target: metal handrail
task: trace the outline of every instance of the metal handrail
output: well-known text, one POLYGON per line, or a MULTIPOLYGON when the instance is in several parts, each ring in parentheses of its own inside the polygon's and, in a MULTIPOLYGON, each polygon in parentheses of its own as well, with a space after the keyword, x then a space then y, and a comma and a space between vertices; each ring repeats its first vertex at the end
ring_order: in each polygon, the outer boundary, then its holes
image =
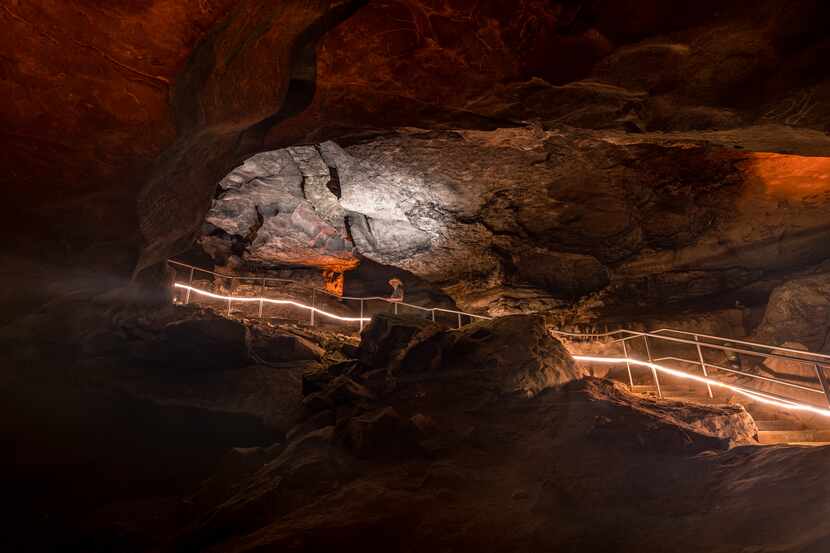
MULTIPOLYGON (((773 378, 754 374, 725 367, 716 364, 705 362, 706 366, 727 372, 756 379, 761 380, 820 394, 824 394, 823 390, 773 378)), ((654 359, 655 362, 668 360, 687 363, 695 365, 700 365, 699 361, 670 356, 654 359)))
MULTIPOLYGON (((707 372, 707 367, 750 378, 823 395, 828 405, 830 405, 830 387, 822 369, 830 365, 825 359, 830 360, 830 356, 811 352, 734 339, 665 328, 656 331, 648 332, 623 329, 599 333, 580 333, 550 329, 551 333, 558 336, 585 339, 608 338, 612 344, 619 343, 623 346, 624 358, 629 374, 629 382, 633 388, 633 380, 630 375, 630 361, 638 361, 629 357, 626 341, 642 338, 651 368, 658 396, 663 397, 657 372, 654 367, 655 361, 668 360, 700 366, 711 398, 711 383, 721 384, 711 378, 707 372), (812 365, 820 388, 806 386, 783 379, 754 374, 746 371, 725 367, 708 362, 704 359, 702 348, 740 354, 767 359, 771 358, 797 362, 812 365), (649 338, 659 341, 696 346, 699 360, 687 359, 675 356, 669 356, 653 359, 649 345, 649 338), (684 336, 691 336, 694 340, 665 335, 672 332, 684 336), (753 351, 746 347, 758 348, 767 351, 753 351), (719 341, 721 344, 702 341, 701 338, 711 341, 719 341), (739 344, 745 347, 736 347, 722 344, 739 344)), ((759 395, 763 392, 753 392, 759 395)))
POLYGON ((752 342, 697 333, 667 328, 662 328, 651 332, 653 334, 659 334, 667 332, 693 336, 697 336, 702 338, 725 341, 732 343, 745 345, 753 347, 757 347, 775 351, 807 355, 811 357, 815 357, 830 360, 830 355, 813 352, 806 350, 799 350, 790 348, 752 342))
MULTIPOLYGON (((772 353, 764 353, 740 348, 678 338, 667 336, 653 332, 648 332, 620 329, 603 333, 578 333, 556 330, 550 330, 556 334, 574 337, 597 338, 608 337, 618 334, 628 334, 628 336, 614 340, 613 342, 632 340, 641 337, 650 337, 666 341, 693 345, 737 353, 768 358, 777 358, 808 363, 816 363, 815 359, 808 359, 791 355, 772 353)), ((698 335, 728 343, 736 343, 741 342, 730 338, 698 335)), ((774 346, 758 344, 766 349, 787 351, 787 348, 778 348, 774 346)), ((822 354, 812 354, 826 359, 830 361, 830 357, 822 354)), ((790 351, 803 354, 812 352, 797 350, 788 350, 790 351)), ((674 331, 694 336, 697 334, 683 331, 674 331)), ((830 363, 817 362, 822 365, 830 365, 830 363)))
MULTIPOLYGON (((466 316, 472 319, 491 320, 492 317, 470 313, 462 311, 438 307, 430 308, 395 300, 387 297, 377 296, 358 297, 350 296, 342 296, 324 289, 310 286, 288 279, 271 277, 227 275, 168 258, 167 262, 173 265, 189 269, 190 273, 188 286, 190 288, 196 271, 230 280, 242 280, 260 282, 279 282, 288 283, 312 292, 311 324, 314 325, 314 294, 321 293, 338 300, 353 301, 359 301, 361 314, 359 318, 360 328, 363 329, 363 303, 369 301, 383 301, 394 305, 396 315, 399 305, 431 313, 434 322, 436 312, 458 315, 458 326, 462 327, 462 317, 466 316)), ((190 290, 188 288, 185 303, 188 303, 190 298, 190 290)), ((240 296, 238 301, 251 301, 251 298, 243 300, 240 296)), ((261 317, 262 309, 259 310, 261 317)), ((229 301, 229 313, 230 309, 230 299, 229 301)))
MULTIPOLYGON (((707 372, 708 368, 822 395, 830 406, 830 385, 824 375, 823 367, 830 366, 830 355, 828 355, 747 341, 667 328, 662 328, 652 332, 623 329, 599 333, 584 333, 550 329, 551 333, 558 336, 582 339, 607 338, 611 344, 621 343, 624 355, 623 359, 580 357, 584 360, 625 363, 631 387, 635 384, 630 370, 632 364, 650 367, 658 396, 662 398, 663 394, 658 375, 658 369, 669 374, 681 375, 705 383, 711 399, 713 386, 726 387, 750 396, 777 401, 779 405, 797 406, 801 409, 815 410, 817 409, 773 393, 747 389, 713 380, 707 372), (729 352, 767 359, 772 358, 810 364, 814 367, 819 388, 802 385, 784 379, 760 375, 711 363, 705 360, 703 353, 703 349, 729 352), (649 339, 676 344, 694 345, 698 354, 698 361, 675 356, 665 356, 653 360, 649 339), (700 366, 703 377, 659 366, 654 361, 672 361, 700 366), (648 362, 630 358, 626 342, 642 338, 648 362), (675 334, 694 338, 690 339, 665 334, 675 334), (755 351, 745 348, 757 348, 766 351, 755 351), (736 347, 731 344, 738 344, 745 347, 736 347)), ((364 317, 364 302, 376 300, 393 304, 396 315, 399 305, 430 313, 434 322, 436 312, 455 314, 458 318, 458 327, 462 327, 462 316, 489 321, 492 317, 437 307, 430 308, 378 296, 359 297, 341 296, 324 289, 308 286, 289 279, 270 277, 226 275, 171 259, 167 263, 191 270, 187 287, 177 282, 174 286, 187 289, 185 303, 189 303, 191 290, 227 300, 229 316, 233 300, 250 303, 259 302, 259 317, 263 312, 263 303, 288 304, 310 310, 310 325, 315 325, 315 312, 348 322, 359 322, 362 331, 364 322, 371 320, 364 317), (290 300, 261 297, 237 296, 221 296, 192 287, 196 271, 226 279, 262 282, 264 292, 267 281, 288 283, 311 292, 311 305, 306 305, 290 300), (340 300, 360 302, 360 317, 341 317, 314 307, 317 292, 340 300)), ((828 410, 818 409, 823 413, 828 410)))

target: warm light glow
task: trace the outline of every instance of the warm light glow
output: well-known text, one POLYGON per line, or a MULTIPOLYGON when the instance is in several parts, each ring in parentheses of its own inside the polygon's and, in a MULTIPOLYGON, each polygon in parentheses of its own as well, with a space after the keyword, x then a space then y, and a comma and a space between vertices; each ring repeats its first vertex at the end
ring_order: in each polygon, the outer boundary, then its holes
MULTIPOLYGON (((749 171, 759 178, 767 193, 778 198, 796 198, 801 199, 822 194, 830 190, 830 158, 822 157, 787 155, 768 153, 756 153, 751 155, 748 164, 749 171)), ((750 189, 749 193, 756 193, 750 189)))
POLYGON ((778 400, 765 395, 704 377, 669 368, 658 364, 625 357, 605 357, 574 355, 573 359, 580 361, 614 364, 621 364, 628 363, 649 368, 678 377, 731 390, 761 403, 785 409, 810 412, 830 418, 830 410, 816 407, 809 405, 787 400, 778 400))
POLYGON ((290 305, 311 311, 333 319, 348 322, 370 322, 372 318, 350 317, 343 317, 314 307, 290 300, 284 300, 259 297, 244 297, 228 296, 217 294, 179 283, 175 283, 174 287, 184 289, 205 296, 216 299, 227 300, 234 302, 245 302, 254 303, 259 302, 282 305, 290 305))

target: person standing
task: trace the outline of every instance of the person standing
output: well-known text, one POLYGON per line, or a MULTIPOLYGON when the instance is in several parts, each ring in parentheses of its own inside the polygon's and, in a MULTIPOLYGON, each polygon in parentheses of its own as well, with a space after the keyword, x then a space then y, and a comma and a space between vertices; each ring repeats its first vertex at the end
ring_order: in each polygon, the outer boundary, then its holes
POLYGON ((401 280, 397 278, 391 278, 388 282, 393 289, 391 296, 390 295, 389 301, 398 302, 403 302, 404 298, 404 289, 403 284, 401 280))

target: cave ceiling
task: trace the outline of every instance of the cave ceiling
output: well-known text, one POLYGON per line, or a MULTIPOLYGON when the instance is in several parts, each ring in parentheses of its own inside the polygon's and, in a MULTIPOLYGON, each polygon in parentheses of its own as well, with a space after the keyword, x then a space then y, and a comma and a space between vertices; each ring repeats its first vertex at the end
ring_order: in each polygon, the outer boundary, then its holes
POLYGON ((190 247, 208 224, 249 240, 250 258, 347 270, 362 257, 404 269, 438 285, 466 306, 509 312, 513 301, 542 308, 589 295, 602 304, 630 293, 657 303, 741 289, 787 270, 815 265, 827 258, 830 126, 829 5, 819 1, 702 2, 616 1, 327 0, 321 2, 237 0, 121 0, 117 2, 14 0, 0 10, 7 31, 0 40, 0 80, 4 89, 2 162, 12 205, 3 221, 20 251, 85 252, 105 265, 114 249, 130 253, 118 270, 134 274, 190 247))

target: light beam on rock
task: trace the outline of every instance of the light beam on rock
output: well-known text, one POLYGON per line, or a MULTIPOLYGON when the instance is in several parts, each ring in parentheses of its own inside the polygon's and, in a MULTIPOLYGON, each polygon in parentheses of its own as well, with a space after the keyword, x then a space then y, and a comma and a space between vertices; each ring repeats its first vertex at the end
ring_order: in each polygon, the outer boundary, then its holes
POLYGON ((619 357, 606 357, 574 355, 573 360, 580 361, 613 364, 622 364, 627 362, 631 364, 654 369, 663 373, 717 387, 727 389, 759 402, 784 409, 809 412, 830 418, 830 410, 788 400, 779 400, 758 392, 754 392, 749 390, 704 377, 669 368, 658 364, 631 358, 619 357))
POLYGON ((346 322, 370 322, 372 318, 358 317, 344 317, 301 303, 291 300, 286 300, 258 297, 244 297, 220 295, 187 285, 179 283, 175 283, 175 287, 190 291, 207 297, 229 301, 238 302, 256 303, 259 302, 281 305, 290 305, 311 311, 327 317, 346 322))

